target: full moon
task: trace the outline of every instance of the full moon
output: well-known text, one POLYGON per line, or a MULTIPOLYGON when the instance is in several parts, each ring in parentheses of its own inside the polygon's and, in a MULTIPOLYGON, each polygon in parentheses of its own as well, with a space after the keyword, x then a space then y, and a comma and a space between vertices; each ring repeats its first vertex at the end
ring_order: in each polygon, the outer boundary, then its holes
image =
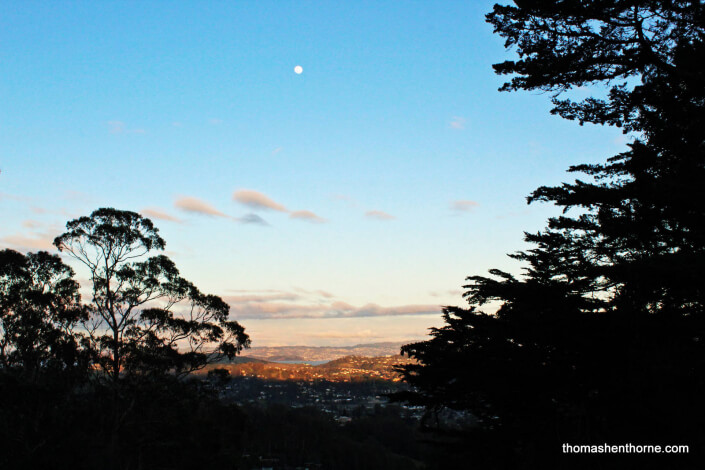
POLYGON ((303 72, 303 68, 299 65, 298 65, 294 67, 294 72, 297 74, 301 74, 303 72))

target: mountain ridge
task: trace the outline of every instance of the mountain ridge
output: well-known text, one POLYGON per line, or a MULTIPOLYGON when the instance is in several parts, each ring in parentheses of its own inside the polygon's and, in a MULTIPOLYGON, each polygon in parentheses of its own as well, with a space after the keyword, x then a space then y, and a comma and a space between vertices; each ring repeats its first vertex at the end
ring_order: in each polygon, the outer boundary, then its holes
POLYGON ((350 346, 265 346, 253 347, 243 351, 240 357, 265 360, 274 362, 281 361, 297 361, 301 362, 316 361, 329 361, 348 356, 381 357, 399 355, 401 346, 413 341, 389 342, 367 343, 350 346))

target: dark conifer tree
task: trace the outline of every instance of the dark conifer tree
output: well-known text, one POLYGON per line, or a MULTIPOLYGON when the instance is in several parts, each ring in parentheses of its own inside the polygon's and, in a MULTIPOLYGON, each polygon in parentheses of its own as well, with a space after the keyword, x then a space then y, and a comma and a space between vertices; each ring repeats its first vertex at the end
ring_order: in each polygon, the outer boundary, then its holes
POLYGON ((679 440, 697 446, 703 435, 705 376, 705 231, 705 209, 702 204, 705 185, 705 7, 701 1, 663 1, 532 0, 516 2, 516 6, 497 6, 486 18, 520 57, 494 66, 498 74, 514 74, 501 90, 540 90, 553 92, 554 114, 585 123, 617 125, 635 137, 628 150, 602 164, 574 166, 569 171, 583 174, 583 179, 557 187, 539 187, 527 200, 551 202, 563 210, 541 232, 525 234, 533 249, 510 255, 524 263, 526 273, 519 278, 498 270, 490 271, 491 277, 470 276, 465 289, 470 308, 448 307, 444 309, 445 326, 433 330, 431 340, 404 346, 403 351, 421 362, 402 369, 405 379, 420 391, 410 399, 432 406, 469 410, 482 419, 487 428, 502 429, 516 437, 513 449, 526 455, 544 443, 640 440, 679 440), (590 98, 576 103, 560 95, 574 86, 607 84, 606 98, 590 98), (487 304, 500 306, 495 314, 487 304))

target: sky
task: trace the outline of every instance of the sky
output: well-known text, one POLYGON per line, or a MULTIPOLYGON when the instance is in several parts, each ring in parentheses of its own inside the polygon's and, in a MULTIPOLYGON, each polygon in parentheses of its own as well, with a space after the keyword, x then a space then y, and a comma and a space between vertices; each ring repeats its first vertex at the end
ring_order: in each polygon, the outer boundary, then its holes
MULTIPOLYGON (((557 210, 549 205, 526 205, 526 196, 537 187, 575 179, 564 171, 573 164, 601 161, 624 150, 627 139, 617 129, 580 125, 549 115, 551 93, 497 92, 506 77, 495 76, 490 65, 515 57, 483 19, 494 3, 482 0, 437 2, 177 1, 8 1, 0 3, 0 249, 57 251, 50 242, 63 231, 67 221, 104 207, 135 211, 153 220, 167 244, 166 252, 184 276, 205 292, 223 296, 256 345, 348 345, 386 341, 415 341, 427 338, 429 328, 441 326, 442 305, 462 305, 465 278, 497 267, 519 275, 522 267, 505 255, 525 248, 523 231, 538 231, 557 210)), ((587 97, 593 89, 572 90, 574 97, 587 97)))

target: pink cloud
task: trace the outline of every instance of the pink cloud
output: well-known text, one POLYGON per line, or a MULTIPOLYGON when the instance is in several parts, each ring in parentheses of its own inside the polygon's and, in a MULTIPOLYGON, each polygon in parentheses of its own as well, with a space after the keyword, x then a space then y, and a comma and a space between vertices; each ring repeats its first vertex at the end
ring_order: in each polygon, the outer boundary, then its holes
POLYGON ((458 130, 461 130, 465 128, 465 125, 466 119, 462 117, 456 116, 454 116, 450 122, 449 124, 451 128, 458 130))
POLYGON ((473 210, 479 206, 479 202, 468 200, 456 200, 451 203, 451 209, 456 212, 469 212, 473 210))
POLYGON ((321 217, 310 211, 304 210, 295 211, 290 214, 290 218, 302 220, 315 223, 323 223, 328 221, 321 217))
POLYGON ((53 245, 53 239, 54 237, 47 234, 41 234, 30 237, 20 234, 0 238, 0 242, 8 245, 20 251, 35 251, 37 250, 52 251, 56 248, 53 245))
POLYGON ((36 229, 41 227, 43 224, 40 222, 33 220, 26 220, 22 222, 22 226, 26 228, 32 229, 36 229))
POLYGON ((275 292, 277 293, 265 294, 251 294, 222 296, 223 300, 229 303, 257 303, 277 301, 284 300, 289 301, 296 300, 301 297, 297 294, 286 292, 275 292))
POLYGON ((204 215, 222 217, 229 218, 229 216, 218 210, 209 204, 199 199, 192 197, 181 197, 175 201, 174 206, 186 212, 204 215))
POLYGON ((336 301, 328 303, 320 302, 280 302, 275 300, 269 301, 265 298, 260 301, 238 301, 236 296, 231 296, 226 299, 231 308, 231 312, 237 319, 292 319, 315 318, 321 319, 396 316, 438 314, 442 308, 437 305, 419 305, 413 304, 387 307, 383 307, 376 304, 368 304, 358 307, 346 302, 336 301))
POLYGON ((396 219, 396 217, 383 211, 375 210, 370 210, 365 213, 365 216, 372 219, 387 221, 396 219))
POLYGON ((182 224, 183 220, 171 215, 164 211, 160 209, 156 208, 145 208, 139 212, 146 217, 161 220, 174 222, 182 224))
POLYGON ((283 212, 289 212, 287 208, 273 200, 261 192, 245 189, 234 191, 233 200, 254 209, 273 210, 283 212))

